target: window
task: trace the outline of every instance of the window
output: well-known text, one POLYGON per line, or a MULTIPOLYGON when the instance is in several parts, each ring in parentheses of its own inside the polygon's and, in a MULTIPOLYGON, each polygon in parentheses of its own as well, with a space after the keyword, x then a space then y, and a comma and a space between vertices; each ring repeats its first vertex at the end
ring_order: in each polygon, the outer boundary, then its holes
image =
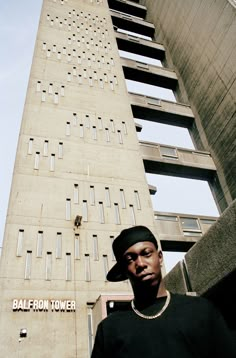
POLYGON ((37 170, 39 169, 40 153, 41 152, 36 152, 35 157, 34 165, 34 169, 37 170))
POLYGON ((83 124, 80 124, 80 138, 83 138, 84 136, 84 131, 83 124))
POLYGON ((119 130, 117 130, 118 140, 119 144, 123 144, 123 140, 121 131, 119 130))
POLYGON ((34 139, 32 138, 30 138, 28 144, 28 154, 32 155, 30 154, 32 154, 33 144, 34 139))
POLYGON ((85 115, 85 126, 86 128, 90 128, 90 119, 89 115, 85 115))
POLYGON ((124 122, 122 122, 123 130, 125 135, 127 135, 127 130, 126 123, 124 122))
POLYGON ((194 218, 187 218, 182 217, 181 216, 180 221, 182 228, 184 236, 201 236, 202 234, 199 224, 198 220, 194 218))
POLYGON ((58 258, 58 259, 62 258, 62 234, 61 232, 57 232, 56 243, 56 258, 58 258))
POLYGON ((46 140, 44 141, 43 152, 43 156, 48 156, 48 142, 49 144, 48 140, 46 140))
POLYGON ((166 147, 160 146, 160 151, 163 158, 166 158, 164 157, 171 159, 178 159, 177 149, 176 148, 166 147))
POLYGON ((122 209, 126 208, 126 204, 125 199, 124 190, 122 189, 120 189, 121 204, 121 208, 124 208, 122 209))
POLYGON ((111 207, 110 192, 109 187, 105 187, 105 199, 106 205, 107 207, 111 207))
POLYGON ((74 204, 78 204, 79 202, 79 188, 78 184, 74 184, 74 204))
POLYGON ((70 281, 72 277, 71 278, 72 274, 71 276, 72 273, 71 266, 71 255, 70 253, 66 253, 66 281, 70 281))
POLYGON ((61 142, 59 142, 58 151, 58 158, 61 159, 63 158, 63 143, 61 142))
POLYGON ((66 122, 66 136, 70 136, 71 134, 70 122, 66 122))
POLYGON ((135 200, 136 208, 139 210, 141 210, 141 206, 140 201, 139 194, 137 190, 134 191, 135 200))
POLYGON ((129 205, 130 211, 130 215, 131 225, 135 225, 136 223, 135 214, 133 205, 129 205))
POLYGON ((93 326, 92 313, 92 309, 90 308, 88 308, 88 340, 89 352, 89 356, 91 356, 93 347, 93 326))
POLYGON ((46 280, 51 280, 52 276, 52 252, 47 252, 46 259, 46 280))
POLYGON ((37 243, 36 256, 38 257, 42 257, 43 245, 43 231, 38 231, 37 239, 37 243))
POLYGON ((77 114, 75 113, 73 113, 73 125, 76 126, 77 124, 77 114))
POLYGON ((107 128, 105 128, 106 142, 110 142, 110 138, 109 129, 107 128))
POLYGON ((105 279, 106 281, 106 277, 109 270, 108 265, 108 259, 107 255, 103 255, 103 259, 104 271, 105 279))
POLYGON ((93 235, 93 248, 94 260, 98 261, 99 259, 98 243, 98 240, 97 235, 93 235))
POLYGON ((171 221, 177 222, 178 221, 177 216, 173 216, 161 215, 155 215, 154 218, 155 216, 155 220, 171 221))
POLYGON ((66 201, 66 220, 71 220, 71 200, 67 198, 66 201))
POLYGON ((84 222, 88 221, 88 212, 87 201, 85 200, 83 200, 82 209, 82 214, 83 220, 84 222))
POLYGON ((97 140, 97 131, 96 126, 93 126, 92 129, 92 136, 93 140, 97 140))
POLYGON ((85 254, 85 281, 89 282, 90 280, 91 282, 91 278, 90 263, 90 258, 89 254, 85 254))
POLYGON ((114 132, 115 132, 115 128, 113 119, 110 119, 111 127, 111 131, 114 132))
POLYGON ((114 240, 114 236, 112 236, 114 235, 110 236, 111 246, 111 250, 112 260, 115 261, 116 259, 112 248, 114 240))
POLYGON ((16 256, 22 256, 23 244, 24 234, 24 230, 22 229, 20 229, 18 233, 17 248, 16 252, 16 256))
POLYGON ((55 154, 51 154, 50 159, 50 171, 54 171, 55 169, 55 154))
POLYGON ((115 217, 115 224, 120 224, 121 223, 120 220, 119 208, 118 203, 114 203, 115 217))
POLYGON ((24 278, 26 279, 30 279, 31 277, 31 272, 32 256, 32 251, 27 251, 26 255, 25 268, 25 273, 24 278))
POLYGON ((101 224, 105 223, 104 210, 103 206, 103 202, 99 202, 99 211, 100 223, 103 223, 101 224))
POLYGON ((80 238, 79 234, 75 234, 75 248, 74 246, 75 252, 75 258, 76 260, 80 259, 80 238))

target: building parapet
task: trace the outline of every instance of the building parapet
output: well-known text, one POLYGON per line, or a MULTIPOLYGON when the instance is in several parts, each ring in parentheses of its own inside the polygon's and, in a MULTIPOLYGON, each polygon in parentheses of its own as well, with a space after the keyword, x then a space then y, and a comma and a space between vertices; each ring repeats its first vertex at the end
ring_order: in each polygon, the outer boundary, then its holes
POLYGON ((143 159, 146 172, 167 175, 189 178, 193 179, 210 180, 214 178, 216 172, 216 168, 214 163, 209 152, 206 152, 189 149, 178 147, 164 145, 150 142, 140 141, 140 149, 143 159))

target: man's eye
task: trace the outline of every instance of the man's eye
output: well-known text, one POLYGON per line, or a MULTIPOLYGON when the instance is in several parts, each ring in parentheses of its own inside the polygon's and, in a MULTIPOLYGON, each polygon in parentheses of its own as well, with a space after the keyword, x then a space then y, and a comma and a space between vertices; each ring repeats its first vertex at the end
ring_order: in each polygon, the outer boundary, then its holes
POLYGON ((151 256, 152 252, 150 251, 145 251, 144 254, 144 256, 148 257, 151 256))
POLYGON ((128 256, 125 258, 126 262, 127 263, 131 263, 133 260, 134 259, 130 256, 128 256))

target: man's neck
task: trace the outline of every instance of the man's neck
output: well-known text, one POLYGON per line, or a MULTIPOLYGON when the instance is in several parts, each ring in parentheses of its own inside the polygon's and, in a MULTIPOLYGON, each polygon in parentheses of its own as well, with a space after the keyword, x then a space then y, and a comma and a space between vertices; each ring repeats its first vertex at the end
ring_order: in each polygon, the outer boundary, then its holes
POLYGON ((163 281, 161 281, 157 286, 151 287, 153 286, 136 288, 134 290, 134 296, 135 306, 140 309, 144 308, 152 304, 156 299, 157 298, 166 296, 166 290, 163 281))

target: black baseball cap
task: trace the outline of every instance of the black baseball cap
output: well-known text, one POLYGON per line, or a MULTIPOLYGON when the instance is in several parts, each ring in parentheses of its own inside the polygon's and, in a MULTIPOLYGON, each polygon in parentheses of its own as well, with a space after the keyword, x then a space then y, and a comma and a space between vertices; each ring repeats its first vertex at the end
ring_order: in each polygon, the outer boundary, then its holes
POLYGON ((114 239, 112 247, 117 262, 109 271, 107 275, 107 280, 113 282, 123 281, 127 279, 126 273, 124 272, 123 261, 123 255, 128 248, 135 244, 139 242, 149 241, 153 243, 157 249, 158 245, 156 238, 148 228, 144 226, 135 226, 130 228, 122 230, 119 236, 114 239))

